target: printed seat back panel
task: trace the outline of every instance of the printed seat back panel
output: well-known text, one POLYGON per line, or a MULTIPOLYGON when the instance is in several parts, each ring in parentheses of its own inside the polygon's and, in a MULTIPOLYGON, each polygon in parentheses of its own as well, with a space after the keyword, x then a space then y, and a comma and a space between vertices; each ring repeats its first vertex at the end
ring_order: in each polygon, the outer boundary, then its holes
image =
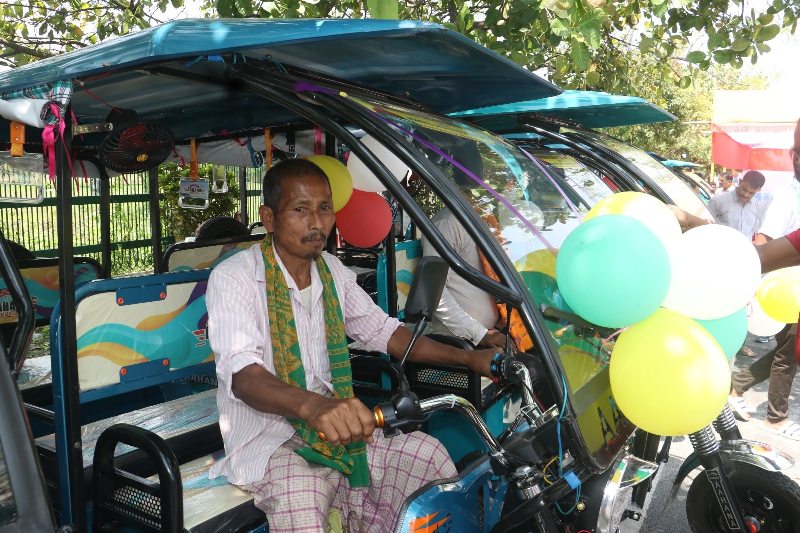
POLYGON ((170 247, 165 253, 166 271, 173 272, 214 268, 218 264, 237 253, 247 249, 263 239, 263 234, 255 236, 247 236, 245 241, 238 242, 216 243, 178 243, 170 247))
MULTIPOLYGON (((59 276, 58 261, 54 259, 34 260, 21 261, 20 272, 32 301, 37 325, 44 325, 49 324, 52 313, 60 298, 59 289, 59 276), (46 263, 42 266, 33 266, 40 263, 46 263)), ((74 271, 75 287, 100 278, 99 264, 84 258, 75 258, 74 271)), ((0 324, 16 323, 18 319, 16 310, 4 279, 0 276, 0 324)))
MULTIPOLYGON (((205 299, 209 270, 187 273, 167 274, 92 282, 77 292, 76 321, 78 370, 81 392, 122 383, 126 383, 213 361, 214 357, 207 339, 208 316, 205 299)), ((51 346, 58 346, 57 341, 51 338, 51 346)))

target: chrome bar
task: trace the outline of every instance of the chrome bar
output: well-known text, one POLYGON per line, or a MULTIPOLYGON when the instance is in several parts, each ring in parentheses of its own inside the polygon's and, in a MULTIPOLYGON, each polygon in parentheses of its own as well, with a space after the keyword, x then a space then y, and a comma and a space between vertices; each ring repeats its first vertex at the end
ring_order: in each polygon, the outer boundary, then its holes
POLYGON ((460 413, 468 419, 489 447, 493 455, 498 456, 503 456, 503 451, 496 439, 491 433, 483 420, 473 405, 467 400, 459 396, 451 394, 447 394, 426 399, 420 401, 420 407, 423 414, 427 414, 444 409, 456 411, 460 413))

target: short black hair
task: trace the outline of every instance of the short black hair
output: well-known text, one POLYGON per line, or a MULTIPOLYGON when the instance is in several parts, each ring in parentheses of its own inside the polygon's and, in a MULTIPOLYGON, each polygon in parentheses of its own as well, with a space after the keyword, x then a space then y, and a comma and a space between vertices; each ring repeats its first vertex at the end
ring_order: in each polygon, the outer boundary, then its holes
POLYGON ((322 169, 313 163, 305 159, 289 159, 278 163, 269 169, 264 176, 262 184, 262 196, 263 204, 276 212, 279 205, 283 180, 289 178, 294 178, 302 176, 319 176, 323 178, 329 183, 327 176, 322 169))
POLYGON ((742 178, 742 181, 747 181, 753 188, 759 189, 763 187, 766 180, 764 175, 760 172, 753 170, 749 170, 751 171, 746 172, 742 178))

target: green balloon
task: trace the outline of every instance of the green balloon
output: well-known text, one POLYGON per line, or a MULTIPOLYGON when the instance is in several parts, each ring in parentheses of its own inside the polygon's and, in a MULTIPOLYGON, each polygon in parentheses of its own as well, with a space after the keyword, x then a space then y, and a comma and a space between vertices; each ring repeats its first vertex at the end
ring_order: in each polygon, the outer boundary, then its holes
POLYGON ((721 347, 729 362, 744 344, 748 329, 748 324, 746 308, 743 308, 730 315, 718 319, 706 320, 695 320, 700 324, 712 335, 721 347))
POLYGON ((667 251, 661 240, 643 223, 629 216, 612 214, 596 217, 584 222, 568 235, 558 253, 556 265, 556 274, 558 286, 567 304, 580 316, 590 322, 604 327, 619 328, 631 325, 647 317, 657 310, 664 300, 670 284, 671 266, 667 251))

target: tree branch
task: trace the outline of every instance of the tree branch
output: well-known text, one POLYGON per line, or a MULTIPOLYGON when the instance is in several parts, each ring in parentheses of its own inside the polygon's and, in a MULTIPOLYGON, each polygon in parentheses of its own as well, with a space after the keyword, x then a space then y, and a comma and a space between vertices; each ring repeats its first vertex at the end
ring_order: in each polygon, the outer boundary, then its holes
POLYGON ((16 53, 28 55, 36 58, 41 59, 49 57, 54 55, 46 51, 43 51, 32 48, 25 46, 0 38, 0 45, 15 51, 16 53))

